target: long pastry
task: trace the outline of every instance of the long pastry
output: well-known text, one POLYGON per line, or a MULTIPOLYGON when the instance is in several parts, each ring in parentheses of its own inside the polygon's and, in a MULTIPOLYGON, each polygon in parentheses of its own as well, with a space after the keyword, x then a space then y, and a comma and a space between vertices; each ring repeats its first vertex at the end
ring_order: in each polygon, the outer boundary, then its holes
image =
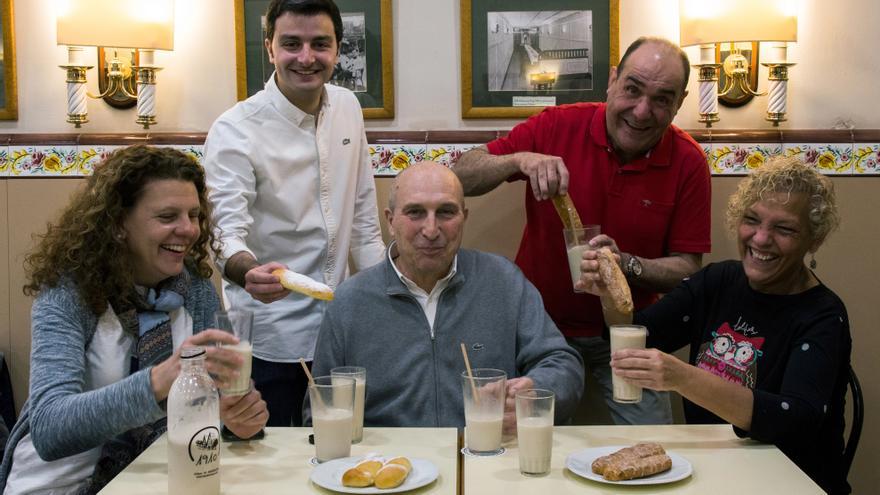
POLYGON ((333 291, 330 287, 307 276, 287 269, 277 269, 272 272, 272 274, 279 277, 281 285, 287 289, 293 291, 318 299, 325 300, 332 300, 334 295, 333 291))
POLYGON ((583 227, 581 220, 572 200, 568 194, 552 196, 553 204, 563 224, 565 229, 582 229, 583 227))
POLYGON ((660 444, 652 442, 643 442, 630 447, 623 448, 608 455, 597 458, 592 464, 592 471, 597 474, 603 475, 608 465, 616 461, 628 459, 635 459, 657 455, 665 454, 665 451, 660 444))
POLYGON ((599 264, 599 274, 602 281, 607 287, 616 311, 623 314, 632 314, 634 307, 631 292, 625 276, 617 263, 611 250, 607 247, 602 247, 596 251, 599 264))
POLYGON ((612 461, 605 469, 602 476, 609 481, 616 481, 634 479, 653 475, 671 469, 672 464, 671 459, 667 454, 660 454, 638 458, 625 458, 612 461))

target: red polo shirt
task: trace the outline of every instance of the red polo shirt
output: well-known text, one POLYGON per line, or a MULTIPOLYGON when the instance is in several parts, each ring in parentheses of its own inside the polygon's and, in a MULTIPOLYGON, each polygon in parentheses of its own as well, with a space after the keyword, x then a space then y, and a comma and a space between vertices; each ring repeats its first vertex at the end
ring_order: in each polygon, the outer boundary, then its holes
MULTIPOLYGON (((710 176, 704 152, 690 136, 672 125, 660 141, 647 155, 627 164, 620 164, 607 138, 604 103, 578 103, 548 108, 515 127, 507 136, 488 143, 490 154, 501 155, 527 151, 562 157, 570 175, 569 193, 584 224, 600 224, 603 233, 614 239, 622 251, 650 259, 662 257, 672 252, 705 253, 710 251, 710 176)), ((550 201, 535 201, 530 188, 526 188, 525 199, 527 220, 516 262, 526 276, 541 292, 546 309, 565 336, 573 337, 600 335, 605 324, 597 296, 573 293, 562 231, 563 225, 550 201)), ((637 310, 657 300, 657 294, 633 287, 634 302, 637 310)), ((518 174, 509 180, 527 180, 526 176, 518 174)))

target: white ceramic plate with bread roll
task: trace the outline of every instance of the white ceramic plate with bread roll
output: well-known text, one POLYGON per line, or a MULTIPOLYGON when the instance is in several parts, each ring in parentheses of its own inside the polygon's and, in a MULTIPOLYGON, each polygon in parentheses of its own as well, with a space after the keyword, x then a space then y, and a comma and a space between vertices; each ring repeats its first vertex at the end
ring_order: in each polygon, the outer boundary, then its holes
POLYGON ((641 478, 617 481, 611 481, 592 471, 592 464, 597 458, 608 455, 629 445, 619 445, 617 446, 609 446, 589 448, 572 453, 567 456, 565 463, 566 468, 575 474, 593 481, 609 484, 620 485, 649 485, 670 483, 684 479, 691 476, 693 469, 691 463, 683 457, 672 452, 666 451, 672 462, 672 467, 667 471, 641 478))
POLYGON ((328 461, 320 464, 314 468, 310 477, 311 481, 317 485, 336 492, 356 494, 385 494, 405 492, 430 484, 439 477, 439 469, 430 461, 418 458, 409 458, 412 465, 412 470, 402 484, 394 488, 380 489, 373 486, 361 488, 348 487, 341 484, 343 473, 363 460, 363 457, 349 457, 328 461))

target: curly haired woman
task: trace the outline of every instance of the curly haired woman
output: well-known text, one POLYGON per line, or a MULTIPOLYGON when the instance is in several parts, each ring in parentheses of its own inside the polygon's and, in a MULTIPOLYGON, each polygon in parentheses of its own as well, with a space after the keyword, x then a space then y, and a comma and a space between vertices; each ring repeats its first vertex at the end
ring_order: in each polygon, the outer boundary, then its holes
MULTIPOLYGON (((117 151, 97 167, 55 223, 50 225, 25 263, 29 280, 23 292, 37 296, 32 309, 31 393, 13 430, 3 458, 0 482, 5 494, 30 493, 96 493, 165 430, 164 402, 180 369, 179 350, 182 346, 237 342, 230 334, 208 328, 220 303, 211 282, 210 251, 214 250, 204 173, 197 161, 173 149, 135 146, 117 151)), ((257 390, 245 395, 221 398, 221 420, 238 436, 246 439, 259 431, 269 416, 257 390)), ((208 346, 207 368, 221 385, 234 378, 242 361, 233 351, 208 346)))
POLYGON ((850 493, 843 465, 844 398, 851 352, 851 337, 846 309, 839 297, 821 282, 804 258, 813 255, 839 223, 832 181, 795 158, 775 158, 744 179, 728 203, 727 225, 736 237, 741 259, 707 265, 659 301, 632 316, 615 312, 604 286, 594 283, 597 279, 593 263, 586 260, 580 285, 602 297, 606 323, 636 323, 649 328, 648 350, 625 349, 614 353, 610 364, 615 374, 647 389, 678 391, 685 399, 685 416, 689 423, 731 423, 737 435, 776 445, 829 494, 850 493), (690 344, 689 364, 668 354, 690 344))

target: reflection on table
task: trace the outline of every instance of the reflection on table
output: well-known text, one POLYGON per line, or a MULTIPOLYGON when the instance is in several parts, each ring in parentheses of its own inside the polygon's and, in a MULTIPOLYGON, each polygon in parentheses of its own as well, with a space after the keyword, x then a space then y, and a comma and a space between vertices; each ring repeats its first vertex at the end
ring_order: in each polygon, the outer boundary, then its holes
POLYGON ((635 493, 643 494, 664 493, 687 494, 729 493, 766 494, 820 494, 825 493, 775 446, 737 438, 729 425, 664 425, 660 426, 567 426, 554 428, 553 451, 550 474, 542 477, 527 477, 520 474, 518 460, 519 451, 515 442, 505 445, 507 452, 501 456, 480 458, 465 456, 463 468, 463 494, 543 495, 635 493), (666 450, 679 454, 692 464, 693 475, 683 480, 663 485, 625 486, 606 484, 584 479, 565 469, 565 459, 569 454, 586 448, 613 445, 627 446, 642 441, 660 442, 666 450))
MULTIPOLYGON (((225 494, 269 495, 276 494, 290 495, 308 493, 327 494, 334 493, 313 484, 309 479, 313 467, 308 463, 315 453, 315 446, 308 444, 308 435, 313 432, 311 428, 267 428, 265 439, 258 441, 234 443, 224 443, 221 452, 221 491, 225 494)), ((455 495, 458 489, 458 437, 456 428, 365 428, 363 441, 352 446, 352 456, 358 456, 373 452, 388 456, 403 455, 409 457, 427 459, 436 465, 440 472, 438 480, 427 486, 407 493, 414 494, 455 495)), ((167 470, 166 437, 162 436, 104 489, 99 493, 110 495, 167 494, 167 470)))

